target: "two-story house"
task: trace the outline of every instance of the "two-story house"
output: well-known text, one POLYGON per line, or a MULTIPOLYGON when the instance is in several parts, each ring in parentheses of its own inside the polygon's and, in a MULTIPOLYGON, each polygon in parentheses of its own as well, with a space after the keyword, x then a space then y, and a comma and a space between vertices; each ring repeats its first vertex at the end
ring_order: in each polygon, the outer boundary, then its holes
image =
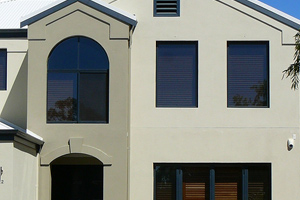
POLYGON ((294 36, 300 28, 300 21, 256 0, 52 0, 0 0, 0 199, 11 200, 80 200, 231 200, 265 200, 298 199, 300 183, 299 158, 299 92, 291 90, 289 80, 282 80, 282 72, 293 62, 294 46, 294 36))

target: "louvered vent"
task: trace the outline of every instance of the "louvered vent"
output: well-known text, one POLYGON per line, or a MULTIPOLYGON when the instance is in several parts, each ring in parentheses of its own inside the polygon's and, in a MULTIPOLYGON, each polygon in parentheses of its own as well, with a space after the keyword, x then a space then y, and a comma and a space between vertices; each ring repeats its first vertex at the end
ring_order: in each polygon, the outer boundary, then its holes
POLYGON ((155 0, 154 7, 154 16, 179 16, 179 0, 155 0))

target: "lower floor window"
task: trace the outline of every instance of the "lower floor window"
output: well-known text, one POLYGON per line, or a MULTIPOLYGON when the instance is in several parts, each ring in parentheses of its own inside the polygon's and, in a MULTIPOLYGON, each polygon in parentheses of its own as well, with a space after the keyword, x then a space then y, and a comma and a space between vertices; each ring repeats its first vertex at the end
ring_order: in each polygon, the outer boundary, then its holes
POLYGON ((155 200, 271 200, 271 164, 154 164, 154 192, 155 200))
POLYGON ((103 200, 103 165, 51 165, 52 185, 52 200, 82 200, 80 199, 89 200, 103 200))

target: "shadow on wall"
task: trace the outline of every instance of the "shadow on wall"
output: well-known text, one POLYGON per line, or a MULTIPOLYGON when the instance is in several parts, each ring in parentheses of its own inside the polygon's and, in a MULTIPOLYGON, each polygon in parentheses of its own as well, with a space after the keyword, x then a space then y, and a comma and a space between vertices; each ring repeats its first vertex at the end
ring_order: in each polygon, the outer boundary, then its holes
POLYGON ((0 117, 24 129, 26 129, 27 119, 27 81, 28 61, 27 63, 28 58, 28 54, 26 52, 26 56, 25 56, 20 69, 12 86, 11 90, 5 103, 0 117))

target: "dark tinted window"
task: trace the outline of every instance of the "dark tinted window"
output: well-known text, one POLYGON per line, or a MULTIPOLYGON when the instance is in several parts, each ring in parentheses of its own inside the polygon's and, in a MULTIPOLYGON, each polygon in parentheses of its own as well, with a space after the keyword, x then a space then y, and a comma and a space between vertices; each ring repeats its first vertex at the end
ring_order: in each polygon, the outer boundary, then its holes
POLYGON ((108 123, 108 72, 109 64, 107 55, 104 49, 97 43, 89 38, 81 37, 72 37, 58 44, 50 54, 48 62, 48 87, 47 118, 47 122, 99 122, 108 123))
POLYGON ((48 121, 62 121, 60 122, 69 121, 77 121, 77 73, 53 73, 49 72, 48 75, 48 121))
POLYGON ((102 121, 107 121, 107 109, 108 107, 107 102, 108 95, 107 97, 108 92, 107 89, 108 84, 107 82, 108 78, 106 73, 99 74, 93 73, 89 73, 87 74, 80 74, 79 98, 80 100, 80 120, 83 121, 96 121, 100 119, 102 121))
POLYGON ((51 200, 77 200, 81 199, 88 200, 103 200, 103 166, 95 165, 52 165, 51 168, 52 187, 51 200))
POLYGON ((0 90, 6 90, 7 76, 7 52, 6 50, 0 49, 0 90))
POLYGON ((229 42, 228 45, 228 94, 227 99, 228 107, 269 107, 269 82, 268 78, 269 64, 269 46, 268 42, 229 42))
POLYGON ((54 48, 49 57, 48 62, 48 70, 53 70, 55 69, 60 70, 64 70, 77 69, 78 67, 78 43, 79 45, 78 37, 73 37, 75 38, 70 38, 60 43, 54 48))
POLYGON ((180 164, 176 164, 154 164, 154 200, 173 200, 177 199, 188 200, 209 200, 213 199, 226 200, 237 200, 248 199, 271 200, 271 164, 180 164))
POLYGON ((97 70, 101 69, 106 70, 108 69, 109 63, 108 58, 104 49, 97 43, 90 39, 81 37, 80 39, 79 48, 79 69, 86 70, 97 70))
POLYGON ((156 107, 197 107, 198 87, 197 88, 198 80, 198 68, 197 70, 198 63, 198 59, 197 42, 157 42, 157 46, 156 81, 156 107))

